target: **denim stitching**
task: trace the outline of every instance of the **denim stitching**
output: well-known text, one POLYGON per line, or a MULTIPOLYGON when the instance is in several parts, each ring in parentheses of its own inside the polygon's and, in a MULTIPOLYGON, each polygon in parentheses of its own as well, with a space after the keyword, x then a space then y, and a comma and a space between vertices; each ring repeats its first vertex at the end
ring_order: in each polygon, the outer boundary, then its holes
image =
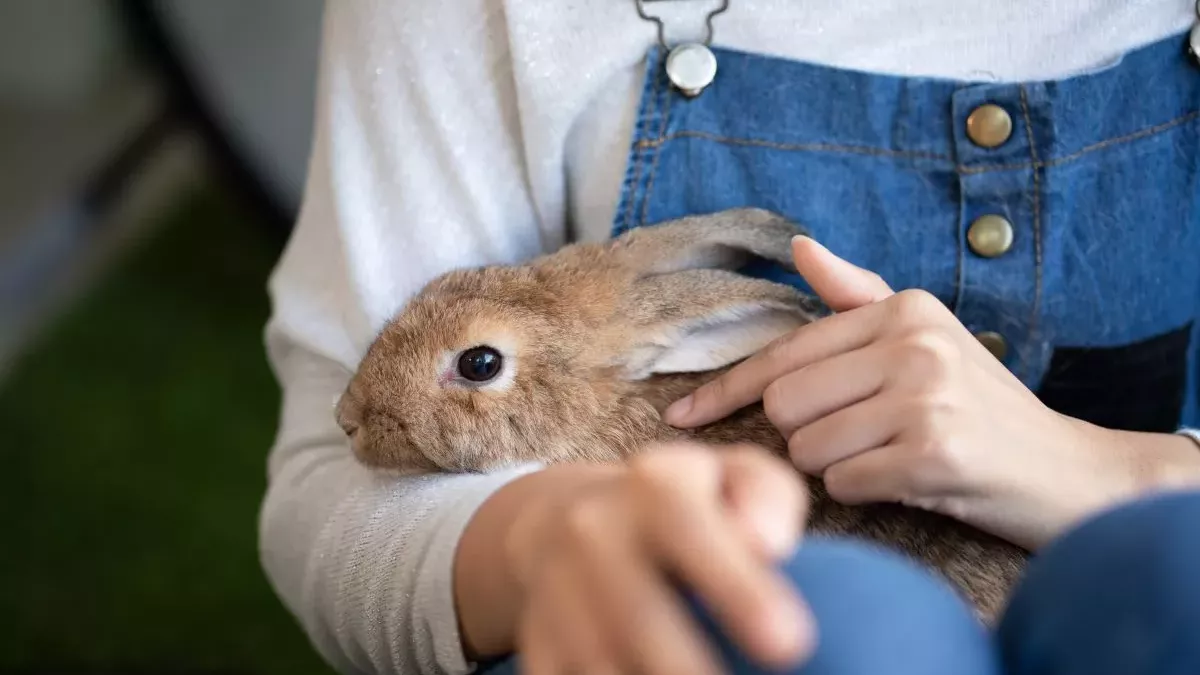
MULTIPOLYGON (((637 151, 634 163, 632 180, 630 186, 633 192, 626 205, 625 222, 624 229, 629 230, 632 225, 637 193, 641 182, 641 172, 644 154, 642 145, 645 139, 639 139, 635 146, 637 151)), ((651 95, 647 108, 642 111, 638 126, 640 127, 639 135, 646 133, 646 126, 649 112, 653 111, 657 108, 658 92, 661 78, 654 76, 653 81, 651 95)), ((648 65, 652 68, 656 65, 652 63, 648 65)), ((652 60, 657 61, 657 54, 652 60)))
POLYGON ((956 226, 957 262, 955 272, 955 295, 951 305, 951 309, 957 316, 958 308, 962 306, 966 265, 966 242, 967 200, 966 193, 961 176, 958 176, 958 215, 956 226))
POLYGON ((965 175, 977 175, 986 173, 1023 170, 1034 168, 1034 164, 1030 162, 1021 162, 1023 163, 999 164, 995 164, 975 167, 967 166, 960 166, 956 168, 958 172, 965 175))
POLYGON ((910 151, 899 151, 863 146, 852 146, 820 143, 804 144, 788 144, 756 139, 750 139, 721 136, 700 131, 685 130, 673 133, 660 138, 640 141, 639 145, 648 148, 664 144, 669 141, 681 138, 695 138, 728 144, 761 147, 787 151, 836 152, 888 157, 938 160, 952 162, 951 157, 939 154, 910 151))
MULTIPOLYGON (((1040 202, 1041 181, 1040 174, 1042 167, 1037 153, 1030 112, 1026 87, 1022 84, 1019 89, 1021 107, 1026 127, 1026 135, 1033 167, 1032 171, 1033 183, 1032 201, 1035 259, 1035 294, 1029 322, 1029 340, 1031 344, 1035 343, 1040 310, 1043 280, 1043 259, 1040 202)), ((1026 374, 1033 365, 1026 362, 1025 366, 1026 374)))
POLYGON ((1164 123, 1122 136, 1098 142, 1092 145, 1087 146, 1073 154, 1047 162, 1046 166, 1055 166, 1072 161, 1083 155, 1106 148, 1113 145, 1130 142, 1162 133, 1200 117, 1200 110, 1196 110, 1164 123))
MULTIPOLYGON (((643 196, 642 209, 640 220, 640 225, 645 225, 648 218, 648 213, 651 196, 654 185, 660 158, 662 154, 663 143, 658 143, 654 148, 654 155, 650 167, 646 188, 643 196)), ((665 104, 662 110, 659 132, 656 138, 664 138, 669 127, 669 117, 674 97, 667 93, 665 104)))

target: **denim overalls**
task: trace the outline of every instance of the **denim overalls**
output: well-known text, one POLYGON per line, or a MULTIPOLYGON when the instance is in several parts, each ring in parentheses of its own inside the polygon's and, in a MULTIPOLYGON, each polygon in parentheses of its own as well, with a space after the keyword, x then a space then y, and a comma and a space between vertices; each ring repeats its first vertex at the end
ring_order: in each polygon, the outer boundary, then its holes
MULTIPOLYGON (((1052 409, 1107 427, 1162 432, 1198 425, 1200 278, 1200 67, 1187 55, 1182 34, 1132 52, 1110 68, 1056 81, 997 84, 882 76, 715 48, 719 68, 715 81, 694 99, 683 95, 665 77, 662 48, 651 51, 614 233, 687 215, 743 206, 767 207, 799 222, 836 254, 882 275, 894 289, 920 287, 934 294, 1052 409)), ((748 271, 806 287, 802 280, 766 266, 748 271)))

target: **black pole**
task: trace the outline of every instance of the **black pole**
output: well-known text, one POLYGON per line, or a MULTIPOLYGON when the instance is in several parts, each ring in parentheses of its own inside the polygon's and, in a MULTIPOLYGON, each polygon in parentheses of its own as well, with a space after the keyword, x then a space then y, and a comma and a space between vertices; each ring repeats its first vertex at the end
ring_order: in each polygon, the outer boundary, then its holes
POLYGON ((148 67, 167 97, 167 114, 198 133, 215 166, 219 179, 258 214, 274 236, 284 239, 290 234, 296 214, 282 204, 235 143, 232 136, 224 127, 210 105, 202 95, 195 76, 190 72, 171 37, 153 0, 112 0, 137 53, 148 67))

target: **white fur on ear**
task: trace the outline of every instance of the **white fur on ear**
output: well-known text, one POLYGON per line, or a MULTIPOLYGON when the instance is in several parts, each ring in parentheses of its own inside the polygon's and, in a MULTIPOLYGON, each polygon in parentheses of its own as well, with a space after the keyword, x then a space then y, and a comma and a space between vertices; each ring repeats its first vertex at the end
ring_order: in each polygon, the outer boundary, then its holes
POLYGON ((649 336, 649 344, 643 344, 631 360, 631 365, 636 364, 631 379, 641 379, 657 374, 700 372, 721 368, 750 356, 777 338, 811 321, 809 317, 796 309, 758 304, 731 306, 700 319, 674 327, 669 333, 649 336))

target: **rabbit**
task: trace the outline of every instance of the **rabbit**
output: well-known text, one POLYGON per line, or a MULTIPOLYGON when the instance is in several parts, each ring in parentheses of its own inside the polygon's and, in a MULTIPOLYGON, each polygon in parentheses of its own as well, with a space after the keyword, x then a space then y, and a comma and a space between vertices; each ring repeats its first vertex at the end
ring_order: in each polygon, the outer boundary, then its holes
MULTIPOLYGON (((335 406, 337 422, 350 439, 353 455, 365 466, 399 472, 485 472, 521 462, 620 461, 657 442, 689 437, 713 445, 751 442, 786 457, 786 441, 756 403, 705 427, 685 431, 668 426, 660 417, 667 406, 781 336, 828 313, 819 301, 792 286, 739 273, 740 268, 757 257, 794 271, 790 244, 800 227, 768 209, 738 208, 636 228, 604 242, 571 244, 525 263, 453 270, 432 280, 391 319, 370 345, 335 406)), ((1024 549, 946 516, 898 504, 843 506, 828 496, 819 477, 806 476, 811 502, 808 533, 857 537, 898 552, 947 579, 986 624, 995 622, 1028 557, 1024 549)))

